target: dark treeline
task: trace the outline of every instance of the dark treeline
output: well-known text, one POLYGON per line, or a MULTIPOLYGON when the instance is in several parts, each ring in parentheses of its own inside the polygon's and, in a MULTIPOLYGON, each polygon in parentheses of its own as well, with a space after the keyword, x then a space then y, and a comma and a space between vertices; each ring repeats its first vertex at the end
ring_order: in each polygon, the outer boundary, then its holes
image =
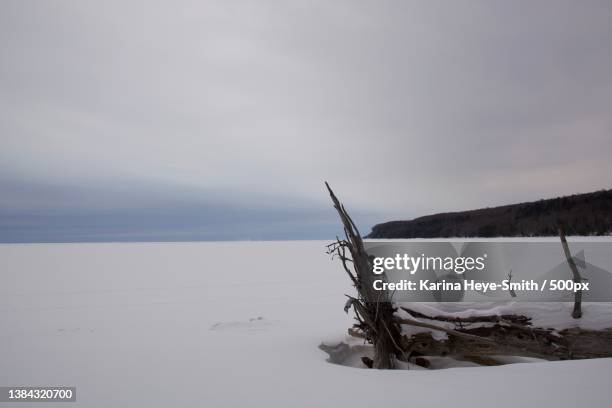
POLYGON ((612 233, 612 190, 603 190, 595 192, 490 208, 458 212, 434 214, 407 221, 393 221, 375 225, 368 237, 373 238, 418 238, 475 237, 552 236, 558 234, 558 226, 563 226, 567 235, 606 235, 612 233))

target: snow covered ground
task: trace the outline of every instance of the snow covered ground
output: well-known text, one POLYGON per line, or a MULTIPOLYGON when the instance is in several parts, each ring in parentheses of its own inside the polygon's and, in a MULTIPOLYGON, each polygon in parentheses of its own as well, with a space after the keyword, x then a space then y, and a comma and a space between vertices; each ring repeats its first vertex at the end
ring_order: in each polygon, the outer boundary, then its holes
POLYGON ((608 407, 612 398, 612 359, 427 370, 382 371, 351 368, 326 362, 327 354, 317 348, 321 341, 332 342, 346 341, 345 331, 353 322, 343 311, 344 293, 353 293, 343 270, 324 253, 324 241, 287 242, 60 244, 30 245, 0 245, 0 385, 64 385, 77 387, 77 402, 64 405, 70 407, 301 407, 450 406, 515 407, 519 406, 608 407))

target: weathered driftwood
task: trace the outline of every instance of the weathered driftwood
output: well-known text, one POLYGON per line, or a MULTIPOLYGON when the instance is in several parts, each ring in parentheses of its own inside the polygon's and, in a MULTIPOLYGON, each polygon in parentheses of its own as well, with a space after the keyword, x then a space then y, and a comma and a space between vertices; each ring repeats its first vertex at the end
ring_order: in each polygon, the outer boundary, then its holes
POLYGON ((329 185, 325 183, 329 192, 330 196, 343 224, 345 239, 339 239, 334 243, 328 246, 328 252, 340 258, 344 268, 357 290, 358 298, 350 297, 345 307, 346 312, 353 306, 358 323, 354 325, 362 331, 366 339, 374 345, 375 355, 372 365, 375 368, 387 369, 394 368, 396 357, 404 352, 397 342, 400 337, 399 326, 394 317, 395 310, 389 299, 377 298, 382 294, 375 292, 372 285, 371 262, 364 248, 362 239, 357 227, 331 189, 329 185), (377 302, 372 302, 371 299, 377 299, 377 302), (352 271, 348 265, 352 264, 352 271), (346 254, 348 250, 350 257, 346 254))
POLYGON ((534 357, 550 360, 579 359, 603 357, 612 357, 612 329, 600 330, 589 330, 574 328, 557 331, 550 328, 531 327, 528 318, 524 316, 475 316, 465 319, 456 319, 440 316, 428 317, 405 308, 401 308, 416 318, 398 318, 399 323, 441 331, 447 334, 448 339, 433 339, 431 332, 418 333, 410 337, 403 337, 400 342, 406 353, 413 355, 442 356, 449 355, 506 355, 534 357), (447 328, 449 322, 453 322, 454 328, 447 328))
MULTIPOLYGON (((442 315, 428 316, 405 307, 401 307, 409 316, 400 317, 396 314, 397 308, 372 287, 372 263, 366 252, 358 229, 327 183, 328 191, 344 227, 345 239, 339 239, 328 247, 328 252, 341 260, 344 269, 356 288, 358 297, 348 296, 345 311, 353 307, 357 323, 349 331, 350 335, 361 338, 374 345, 375 359, 363 358, 365 366, 376 368, 395 368, 395 359, 414 362, 425 367, 430 363, 421 356, 452 356, 488 365, 499 363, 492 356, 508 355, 513 356, 535 357, 549 360, 578 359, 604 357, 612 357, 612 329, 598 330, 589 330, 574 328, 557 331, 552 328, 532 327, 530 317, 519 315, 489 315, 460 318, 442 315), (401 335, 401 325, 420 327, 430 330, 409 336, 401 335), (446 332, 447 339, 433 338, 432 331, 446 332)), ((561 231, 561 238, 566 256, 574 275, 574 279, 581 282, 564 236, 561 231)), ((582 299, 577 295, 573 315, 576 319, 581 316, 580 304, 582 299)))

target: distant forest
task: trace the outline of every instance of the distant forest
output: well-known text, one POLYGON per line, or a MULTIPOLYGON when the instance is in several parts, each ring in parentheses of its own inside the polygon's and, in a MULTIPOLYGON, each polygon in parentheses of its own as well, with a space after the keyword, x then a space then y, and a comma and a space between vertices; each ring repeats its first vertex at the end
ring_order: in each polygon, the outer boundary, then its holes
POLYGON ((459 237, 502 237, 531 236, 551 236, 558 235, 558 226, 562 225, 567 235, 607 235, 612 233, 612 190, 602 190, 596 192, 516 204, 467 211, 435 214, 421 217, 408 221, 393 221, 375 225, 367 238, 436 238, 459 237))

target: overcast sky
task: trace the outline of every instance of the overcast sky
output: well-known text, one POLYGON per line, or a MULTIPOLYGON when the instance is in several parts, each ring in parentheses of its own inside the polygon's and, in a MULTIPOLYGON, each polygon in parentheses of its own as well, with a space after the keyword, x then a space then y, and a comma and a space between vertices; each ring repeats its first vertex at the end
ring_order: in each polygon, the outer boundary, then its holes
POLYGON ((375 222, 531 200, 612 187, 612 2, 608 1, 222 1, 1 1, 0 10, 0 241, 41 240, 227 239, 331 238, 339 228, 322 183, 327 179, 367 232, 375 222))

